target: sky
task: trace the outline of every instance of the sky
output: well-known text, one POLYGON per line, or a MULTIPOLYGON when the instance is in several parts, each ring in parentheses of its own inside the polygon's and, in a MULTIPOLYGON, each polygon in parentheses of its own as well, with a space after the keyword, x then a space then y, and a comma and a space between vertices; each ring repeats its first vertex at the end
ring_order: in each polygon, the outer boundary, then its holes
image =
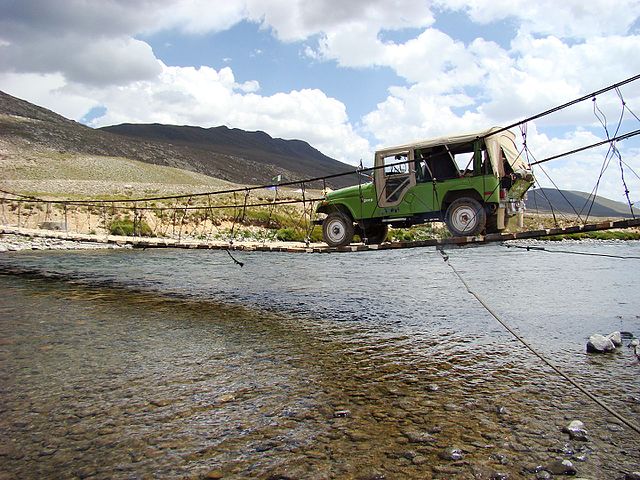
MULTIPOLYGON (((0 90, 94 127, 130 122, 227 127, 264 131, 274 137, 305 140, 324 153, 345 163, 371 165, 375 149, 443 135, 465 133, 515 122, 640 73, 640 0, 212 0, 0 0, 0 90)), ((534 160, 607 139, 606 134, 640 129, 640 80, 564 111, 526 124, 527 143, 534 160)), ((591 192, 606 161, 607 146, 549 163, 535 173, 541 185, 591 192)), ((600 182, 598 193, 619 201, 626 201, 621 178, 623 173, 633 201, 640 202, 640 140, 636 138, 617 143, 621 157, 610 160, 600 182)))

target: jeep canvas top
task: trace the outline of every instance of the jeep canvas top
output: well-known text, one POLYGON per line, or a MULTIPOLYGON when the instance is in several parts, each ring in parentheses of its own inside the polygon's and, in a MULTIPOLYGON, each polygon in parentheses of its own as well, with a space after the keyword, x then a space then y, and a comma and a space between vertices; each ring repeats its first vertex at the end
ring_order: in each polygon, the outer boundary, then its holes
POLYGON ((331 246, 348 245, 357 233, 368 244, 381 243, 386 238, 388 227, 407 227, 432 221, 444 221, 453 236, 473 236, 485 233, 497 233, 506 227, 506 218, 524 212, 524 195, 534 182, 531 170, 520 154, 515 144, 515 135, 509 131, 495 127, 488 130, 463 135, 442 137, 376 151, 372 182, 345 188, 328 193, 318 206, 316 212, 327 215, 322 221, 324 241, 331 246))

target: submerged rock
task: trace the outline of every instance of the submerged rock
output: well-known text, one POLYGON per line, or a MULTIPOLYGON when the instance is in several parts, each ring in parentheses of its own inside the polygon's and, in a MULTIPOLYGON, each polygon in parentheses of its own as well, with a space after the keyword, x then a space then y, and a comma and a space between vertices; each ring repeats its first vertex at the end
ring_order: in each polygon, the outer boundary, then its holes
POLYGON ((545 470, 555 475, 575 475, 577 472, 571 461, 567 460, 556 460, 545 467, 545 470))
POLYGON ((615 346, 611 339, 599 334, 595 334, 590 336, 587 344, 586 349, 588 353, 604 353, 616 350, 615 349, 615 346))
POLYGON ((440 453, 440 458, 447 460, 456 461, 461 460, 464 456, 461 450, 456 448, 448 448, 440 453))
POLYGON ((567 426, 563 428, 563 432, 568 433, 572 440, 584 441, 588 440, 587 436, 587 432, 585 428, 584 423, 579 420, 575 420, 570 422, 567 426))

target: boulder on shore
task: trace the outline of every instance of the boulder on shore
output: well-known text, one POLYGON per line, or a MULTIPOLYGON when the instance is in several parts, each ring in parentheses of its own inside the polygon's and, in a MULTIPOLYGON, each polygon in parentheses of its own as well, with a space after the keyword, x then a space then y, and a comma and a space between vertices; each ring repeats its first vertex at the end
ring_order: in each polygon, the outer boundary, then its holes
POLYGON ((588 353, 603 353, 610 352, 615 350, 615 346, 611 339, 599 334, 595 334, 590 336, 587 344, 586 349, 588 353))

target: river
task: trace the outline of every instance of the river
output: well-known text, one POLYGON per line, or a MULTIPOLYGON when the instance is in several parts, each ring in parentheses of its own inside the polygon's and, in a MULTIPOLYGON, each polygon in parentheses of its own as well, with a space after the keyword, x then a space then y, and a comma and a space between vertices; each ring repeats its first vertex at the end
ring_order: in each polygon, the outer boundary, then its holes
MULTIPOLYGON (((0 478, 256 478, 273 479, 536 478, 536 471, 562 459, 570 460, 581 479, 623 478, 625 473, 640 470, 639 435, 585 396, 519 343, 472 297, 435 249, 418 249, 336 254, 233 253, 245 265, 240 269, 224 251, 154 250, 11 252, 0 254, 0 478), (572 440, 561 430, 572 420, 582 420, 588 433, 588 441, 572 440)), ((556 253, 551 250, 640 257, 639 242, 539 243, 550 251, 530 251, 497 245, 446 250, 452 264, 491 308, 535 349, 624 417, 637 423, 640 416, 640 364, 626 344, 610 355, 585 354, 588 335, 622 330, 640 336, 640 260, 556 253)))

